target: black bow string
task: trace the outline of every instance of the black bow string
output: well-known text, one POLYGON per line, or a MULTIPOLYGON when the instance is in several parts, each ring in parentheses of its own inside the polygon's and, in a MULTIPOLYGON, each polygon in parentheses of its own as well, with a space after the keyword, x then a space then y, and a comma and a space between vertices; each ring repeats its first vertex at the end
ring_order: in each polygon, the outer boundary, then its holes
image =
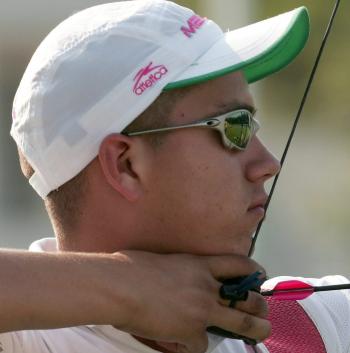
POLYGON ((292 141, 306 101, 311 87, 322 55, 329 35, 331 31, 340 3, 340 0, 337 0, 334 6, 332 14, 329 21, 319 50, 314 64, 303 96, 295 119, 285 148, 280 161, 281 168, 279 172, 275 177, 265 206, 265 216, 258 225, 257 229, 253 238, 249 252, 249 256, 252 256, 259 233, 262 225, 266 217, 267 210, 269 206, 271 200, 284 163, 290 146, 292 141))

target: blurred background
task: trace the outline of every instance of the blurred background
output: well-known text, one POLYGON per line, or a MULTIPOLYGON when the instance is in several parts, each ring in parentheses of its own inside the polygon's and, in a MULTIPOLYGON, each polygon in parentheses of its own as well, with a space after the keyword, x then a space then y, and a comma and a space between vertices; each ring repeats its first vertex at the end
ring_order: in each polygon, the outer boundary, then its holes
MULTIPOLYGON (((349 237, 350 219, 348 204, 350 197, 350 122, 349 106, 350 46, 348 41, 350 1, 343 1, 323 57, 298 129, 257 244, 254 257, 265 266, 271 276, 282 274, 312 276, 331 274, 350 275, 349 237)), ((20 174, 15 145, 9 135, 11 119, 11 105, 17 87, 31 56, 41 41, 57 24, 70 15, 82 9, 105 2, 94 0, 62 0, 58 1, 36 0, 27 1, 17 0, 1 0, 0 5, 0 191, 0 247, 15 248, 26 248, 34 240, 52 235, 52 231, 41 201, 20 174)), ((309 8, 311 19, 311 36, 306 48, 294 63, 285 70, 251 86, 258 109, 258 117, 262 124, 260 135, 270 149, 280 158, 285 144, 333 6, 334 0, 280 0, 184 0, 177 3, 191 7, 204 16, 214 19, 224 30, 239 27, 289 10, 304 5, 309 8)))

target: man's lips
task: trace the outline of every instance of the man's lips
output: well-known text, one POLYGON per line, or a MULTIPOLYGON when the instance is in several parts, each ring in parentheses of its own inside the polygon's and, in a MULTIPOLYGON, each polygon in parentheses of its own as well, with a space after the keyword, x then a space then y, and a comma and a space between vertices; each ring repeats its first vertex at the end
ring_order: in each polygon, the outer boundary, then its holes
POLYGON ((252 202, 248 209, 248 211, 251 211, 257 209, 264 210, 265 212, 265 205, 267 201, 268 198, 267 195, 262 195, 264 196, 261 196, 252 202))

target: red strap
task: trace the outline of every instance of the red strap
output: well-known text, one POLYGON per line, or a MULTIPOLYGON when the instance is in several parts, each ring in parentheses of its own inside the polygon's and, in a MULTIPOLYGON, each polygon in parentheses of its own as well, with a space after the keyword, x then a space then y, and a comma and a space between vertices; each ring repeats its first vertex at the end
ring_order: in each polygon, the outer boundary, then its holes
POLYGON ((269 319, 272 324, 272 333, 270 337, 264 341, 264 344, 268 349, 270 353, 290 353, 294 352, 301 353, 327 353, 324 343, 315 325, 301 306, 297 301, 280 301, 269 298, 267 299, 269 306, 269 319))

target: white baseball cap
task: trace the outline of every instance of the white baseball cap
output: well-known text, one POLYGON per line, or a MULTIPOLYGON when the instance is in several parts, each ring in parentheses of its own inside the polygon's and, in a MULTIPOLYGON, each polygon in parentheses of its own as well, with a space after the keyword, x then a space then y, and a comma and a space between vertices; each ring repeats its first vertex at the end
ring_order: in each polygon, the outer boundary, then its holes
POLYGON ((197 15, 191 10, 166 0, 137 0, 119 2, 96 6, 80 12, 65 20, 49 34, 36 51, 23 77, 15 97, 13 109, 13 121, 11 133, 19 148, 35 171, 29 182, 42 198, 74 177, 97 156, 100 144, 107 135, 123 131, 127 126, 155 101, 162 91, 200 83, 242 69, 249 83, 256 81, 286 66, 304 48, 309 32, 309 20, 307 10, 303 7, 252 25, 225 33, 212 21, 197 15))

